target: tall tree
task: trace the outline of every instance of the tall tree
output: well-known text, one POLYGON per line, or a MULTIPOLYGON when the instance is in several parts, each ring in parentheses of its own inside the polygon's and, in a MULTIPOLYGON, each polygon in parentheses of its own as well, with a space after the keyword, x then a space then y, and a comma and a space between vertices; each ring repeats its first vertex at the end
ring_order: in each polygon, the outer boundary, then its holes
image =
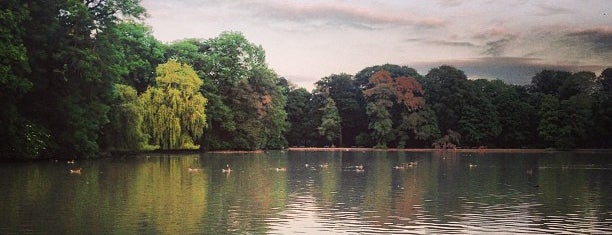
POLYGON ((328 94, 335 102, 339 112, 342 121, 341 126, 341 146, 351 146, 355 145, 355 137, 361 133, 367 133, 367 126, 365 110, 362 91, 356 84, 352 76, 347 74, 332 74, 316 82, 317 88, 316 87, 317 92, 322 92, 328 94))
POLYGON ((431 69, 426 76, 424 87, 426 100, 431 106, 438 118, 439 126, 442 133, 452 129, 456 130, 458 126, 457 124, 460 118, 461 113, 461 109, 464 105, 464 101, 463 96, 468 94, 467 87, 467 77, 464 72, 453 67, 445 65, 431 69))
POLYGON ((593 95, 594 102, 593 107, 593 121, 595 127, 593 133, 591 146, 611 148, 612 146, 612 68, 606 68, 597 79, 597 83, 599 88, 593 95))
POLYGON ((523 87, 519 86, 506 84, 502 81, 497 79, 492 81, 478 80, 476 82, 482 91, 489 97, 491 104, 495 107, 500 128, 500 132, 493 144, 497 147, 510 148, 515 148, 531 146, 536 142, 534 137, 536 134, 538 116, 537 111, 528 101, 529 95, 523 87))
POLYGON ((546 94, 558 96, 559 94, 559 89, 567 79, 571 76, 570 72, 563 71, 543 70, 535 75, 532 79, 531 86, 531 91, 533 92, 546 94))
POLYGON ((363 91, 368 103, 366 108, 366 112, 370 120, 369 127, 372 131, 373 138, 377 142, 375 147, 382 148, 387 148, 388 142, 394 138, 392 135, 392 127, 393 123, 391 118, 390 110, 393 105, 393 100, 396 94, 393 78, 389 72, 382 70, 373 74, 369 81, 368 87, 371 87, 363 91))
POLYGON ((287 99, 287 103, 285 109, 287 116, 288 123, 288 128, 286 136, 289 146, 305 146, 309 144, 308 138, 306 138, 307 134, 310 130, 309 126, 306 125, 311 117, 308 116, 309 109, 308 111, 310 101, 312 96, 306 89, 303 88, 293 89, 288 93, 287 99))
POLYGON ((203 83, 191 67, 174 61, 170 61, 157 67, 156 85, 146 90, 140 98, 141 104, 144 110, 144 119, 143 126, 144 132, 151 137, 149 141, 152 145, 158 145, 163 149, 196 149, 200 147, 195 144, 203 133, 206 123, 205 107, 208 100, 198 92, 203 83))
POLYGON ((126 150, 130 151, 139 150, 145 148, 148 140, 142 129, 144 108, 139 102, 136 90, 130 86, 121 84, 115 84, 113 92, 113 100, 109 114, 109 123, 102 130, 102 139, 101 147, 105 150, 126 150))
POLYGON ((0 2, 0 58, 2 58, 0 65, 0 111, 0 125, 3 129, 0 133, 0 158, 7 158, 11 159, 20 158, 37 158, 48 148, 49 136, 47 129, 24 116, 23 112, 20 108, 24 103, 23 98, 32 90, 33 84, 29 78, 30 72, 29 60, 26 47, 23 39, 26 35, 25 29, 21 26, 30 18, 30 11, 28 6, 17 0, 8 0, 0 2))
POLYGON ((235 32, 225 32, 217 37, 203 41, 193 39, 177 42, 169 46, 166 57, 176 59, 181 62, 193 65, 199 76, 204 82, 201 92, 209 99, 207 111, 209 115, 208 126, 202 139, 203 148, 208 150, 221 149, 242 149, 249 150, 265 148, 279 148, 287 143, 284 138, 286 113, 284 107, 286 100, 278 76, 265 64, 265 53, 262 47, 249 42, 242 34, 235 32))
POLYGON ((108 104, 111 100, 113 83, 121 77, 117 69, 116 48, 112 46, 114 37, 110 36, 119 23, 125 20, 139 20, 145 11, 135 0, 90 0, 86 1, 68 0, 54 0, 52 1, 23 1, 18 4, 27 6, 30 16, 19 26, 23 28, 22 40, 27 52, 27 56, 31 71, 28 76, 33 85, 31 90, 23 98, 20 111, 25 118, 48 131, 50 137, 47 143, 48 149, 47 154, 62 157, 85 157, 94 156, 98 151, 98 138, 101 127, 108 122, 107 113, 109 109, 108 104))
POLYGON ((139 23, 133 22, 124 22, 116 26, 112 35, 115 39, 113 45, 118 53, 114 54, 118 64, 117 69, 122 78, 120 82, 132 86, 140 93, 144 92, 148 86, 154 85, 155 77, 155 68, 160 64, 166 61, 164 54, 165 46, 158 40, 154 38, 149 27, 139 23))
POLYGON ((341 137, 341 118, 335 103, 331 97, 328 97, 325 102, 325 106, 321 110, 323 114, 321 121, 321 125, 317 128, 321 136, 324 136, 331 144, 331 146, 334 146, 334 141, 339 137, 341 137))
POLYGON ((377 65, 368 67, 363 69, 356 74, 355 77, 356 86, 363 89, 367 88, 368 83, 370 78, 378 71, 384 70, 390 73, 392 77, 396 78, 397 77, 412 77, 416 79, 420 84, 422 81, 422 76, 413 68, 406 66, 402 66, 391 64, 386 64, 382 65, 377 65))

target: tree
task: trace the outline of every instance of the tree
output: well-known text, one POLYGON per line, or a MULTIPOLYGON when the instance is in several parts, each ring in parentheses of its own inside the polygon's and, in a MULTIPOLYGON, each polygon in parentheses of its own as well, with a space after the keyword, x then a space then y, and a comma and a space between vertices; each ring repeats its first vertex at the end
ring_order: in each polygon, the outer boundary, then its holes
POLYGON ((204 40, 190 39, 174 43, 168 47, 166 57, 176 59, 180 62, 191 64, 204 82, 201 92, 209 100, 207 111, 209 115, 208 126, 202 139, 202 145, 204 149, 212 150, 219 149, 235 149, 252 150, 266 148, 282 148, 286 146, 286 142, 284 138, 286 113, 284 109, 286 99, 278 76, 265 64, 265 51, 259 46, 251 43, 239 32, 225 32, 215 38, 204 40))
POLYGON ((23 1, 18 5, 26 6, 30 16, 19 25, 22 29, 21 40, 27 52, 27 59, 31 69, 27 76, 33 87, 21 99, 19 113, 42 133, 48 133, 49 137, 45 144, 45 155, 70 158, 95 156, 99 150, 98 142, 100 130, 108 121, 107 115, 112 94, 113 83, 119 80, 120 76, 117 69, 116 47, 112 46, 114 37, 110 35, 121 21, 138 20, 144 13, 144 9, 137 2, 129 0, 93 0, 87 1, 65 0, 56 0, 52 1, 23 1))
POLYGON ((593 95, 593 121, 594 125, 593 134, 591 140, 591 146, 612 148, 612 68, 606 68, 597 79, 597 83, 599 88, 593 95))
POLYGON ((591 95, 595 91, 596 75, 592 72, 587 72, 583 71, 579 72, 573 74, 565 79, 562 84, 559 88, 558 95, 561 100, 566 100, 573 96, 581 94, 586 95, 591 95))
POLYGON ((328 97, 326 100, 325 105, 321 110, 323 114, 321 121, 321 125, 317 128, 321 136, 323 136, 330 142, 332 146, 334 146, 334 142, 341 134, 341 118, 337 109, 336 104, 332 98, 328 97))
POLYGON ((289 146, 305 146, 309 143, 308 138, 306 138, 310 128, 306 124, 309 118, 308 114, 309 110, 308 109, 310 101, 312 96, 306 89, 302 88, 294 89, 288 92, 287 98, 287 102, 285 109, 287 116, 288 126, 286 136, 289 146))
POLYGON ((402 66, 391 64, 385 64, 381 65, 371 66, 363 69, 355 75, 355 80, 356 86, 362 89, 368 88, 367 87, 369 80, 375 73, 379 71, 384 70, 390 73, 392 77, 412 77, 416 79, 421 83, 422 76, 414 69, 406 66, 402 66))
POLYGON ((391 136, 392 130, 392 126, 393 124, 389 110, 393 105, 393 99, 396 94, 393 78, 389 72, 383 70, 374 73, 370 79, 368 86, 369 88, 363 92, 367 102, 366 112, 369 118, 369 128, 373 131, 372 135, 376 141, 376 147, 381 148, 386 148, 389 140, 395 139, 391 136))
POLYGON ((426 100, 435 113, 438 119, 440 130, 445 131, 452 129, 457 130, 458 124, 461 116, 461 108, 465 106, 463 97, 468 94, 468 87, 467 76, 462 71, 450 66, 444 65, 437 68, 432 68, 426 76, 424 87, 426 100))
POLYGON ((153 145, 158 145, 163 149, 196 149, 200 147, 195 144, 203 133, 206 123, 205 107, 208 100, 198 92, 203 82, 200 80, 195 72, 190 66, 173 61, 159 65, 156 70, 157 74, 155 86, 148 89, 141 95, 140 100, 142 106, 144 110, 144 119, 143 126, 144 132, 150 136, 149 142, 153 145))
POLYGON ((533 146, 536 142, 535 136, 537 135, 537 119, 538 121, 537 110, 528 101, 529 95, 523 86, 519 86, 506 84, 502 81, 497 79, 492 81, 480 80, 476 81, 481 84, 480 87, 489 98, 496 111, 499 122, 500 132, 494 143, 496 147, 511 148, 517 148, 529 146, 533 146))
POLYGON ((24 115, 20 107, 23 103, 23 98, 32 90, 33 84, 28 78, 30 74, 29 58, 27 54, 27 49, 22 38, 25 36, 25 31, 22 26, 30 17, 30 11, 27 5, 15 0, 0 1, 0 58, 2 58, 0 65, 0 111, 0 125, 3 129, 0 133, 0 158, 16 159, 33 158, 38 158, 48 148, 49 140, 49 135, 48 130, 39 124, 31 121, 24 115))
POLYGON ((530 87, 532 92, 536 93, 540 93, 557 96, 559 93, 559 89, 563 84, 571 75, 571 73, 563 71, 543 70, 535 75, 532 79, 531 85, 530 87))
POLYGON ((138 98, 137 91, 133 88, 131 86, 119 84, 115 84, 113 93, 114 101, 111 105, 109 116, 109 123, 103 128, 102 133, 103 140, 101 144, 104 150, 139 150, 145 148, 147 143, 148 138, 142 131, 144 107, 138 103, 138 98))
POLYGON ((122 78, 120 82, 132 86, 140 93, 144 92, 148 86, 153 85, 155 78, 155 68, 161 63, 166 61, 164 54, 164 45, 158 40, 154 38, 149 27, 139 23, 131 22, 124 22, 118 25, 114 30, 112 37, 116 38, 113 44, 117 52, 115 56, 118 64, 117 69, 122 78))
POLYGON ((411 146, 418 147, 427 147, 427 143, 431 143, 431 141, 440 137, 440 132, 435 114, 428 105, 423 108, 409 113, 403 113, 400 126, 396 129, 400 130, 398 148, 411 146), (413 140, 412 144, 407 141, 413 140))
POLYGON ((341 126, 340 146, 351 146, 355 145, 355 137, 361 133, 367 132, 367 122, 363 121, 367 119, 365 113, 365 108, 362 91, 356 84, 352 76, 347 74, 333 74, 323 78, 316 82, 317 88, 316 87, 317 92, 322 92, 329 95, 335 102, 339 112, 342 121, 341 126))

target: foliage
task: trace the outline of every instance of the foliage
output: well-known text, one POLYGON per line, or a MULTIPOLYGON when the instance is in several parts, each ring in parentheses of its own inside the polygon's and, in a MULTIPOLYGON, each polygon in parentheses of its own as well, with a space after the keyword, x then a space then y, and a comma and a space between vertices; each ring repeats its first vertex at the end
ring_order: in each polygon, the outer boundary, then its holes
POLYGON ((209 99, 207 111, 209 116, 208 125, 201 142, 203 148, 208 150, 223 149, 236 149, 251 150, 267 148, 284 148, 287 144, 284 136, 286 128, 286 115, 285 108, 286 98, 277 76, 265 63, 265 53, 262 48, 249 42, 242 34, 234 32, 225 32, 217 37, 203 41, 192 39, 177 42, 169 46, 165 57, 176 59, 181 62, 193 65, 200 78, 205 82, 201 90, 202 94, 209 99))
POLYGON ((113 94, 114 101, 111 105, 109 116, 109 122, 102 130, 102 144, 103 149, 115 151, 118 150, 138 150, 146 148, 148 136, 144 134, 142 129, 144 108, 139 102, 136 90, 131 86, 119 84, 115 84, 113 94))
POLYGON ((355 137, 360 133, 367 132, 367 124, 362 121, 367 119, 365 111, 365 101, 363 97, 362 90, 357 86, 356 82, 350 74, 333 74, 323 78, 316 83, 317 87, 317 92, 321 92, 329 95, 335 102, 339 112, 342 121, 341 126, 340 146, 351 146, 355 145, 355 137))
POLYGON ((287 114, 287 120, 288 124, 286 136, 289 146, 306 146, 308 138, 304 138, 309 131, 307 124, 309 118, 308 114, 309 110, 308 111, 311 95, 305 88, 291 89, 287 95, 287 103, 285 107, 285 110, 287 114))
POLYGON ((137 2, 129 0, 101 0, 95 1, 55 0, 53 1, 2 1, 2 11, 1 42, 3 57, 3 66, 1 70, 3 79, 3 94, 10 95, 12 100, 3 101, 2 108, 8 110, 6 125, 8 138, 16 141, 13 153, 18 157, 38 157, 51 156, 72 158, 93 156, 99 152, 98 139, 102 126, 108 122, 107 115, 111 98, 113 83, 119 79, 116 56, 119 52, 112 45, 114 39, 112 33, 119 23, 125 20, 139 19, 145 11, 137 2), (10 70, 6 71, 5 60, 10 64, 10 70), (10 108, 5 102, 17 104, 10 108))
POLYGON ((156 85, 148 89, 139 98, 142 106, 144 115, 143 128, 144 132, 150 136, 149 143, 153 145, 159 145, 161 149, 196 149, 200 147, 195 144, 201 136, 206 126, 206 119, 205 108, 207 100, 198 92, 203 83, 191 67, 174 61, 170 61, 157 67, 156 85))
POLYGON ((331 145, 334 146, 333 142, 337 139, 338 136, 341 136, 341 118, 335 103, 331 97, 328 97, 325 102, 325 106, 321 110, 323 114, 321 121, 321 125, 317 128, 320 134, 325 137, 328 141, 332 143, 331 145))
POLYGON ((394 82, 389 72, 383 70, 373 74, 368 85, 370 88, 364 90, 364 95, 368 101, 366 112, 370 120, 369 127, 373 132, 373 137, 376 141, 376 147, 381 148, 386 148, 389 140, 394 139, 391 135, 392 125, 391 115, 389 110, 393 105, 393 99, 395 95, 394 82))
POLYGON ((165 46, 159 41, 153 37, 151 30, 148 26, 133 22, 125 22, 120 24, 113 30, 116 38, 114 45, 117 51, 122 52, 116 54, 116 59, 118 64, 117 69, 122 78, 121 82, 129 85, 133 87, 140 93, 144 92, 148 87, 153 85, 155 78, 155 68, 166 60, 164 54, 165 46))

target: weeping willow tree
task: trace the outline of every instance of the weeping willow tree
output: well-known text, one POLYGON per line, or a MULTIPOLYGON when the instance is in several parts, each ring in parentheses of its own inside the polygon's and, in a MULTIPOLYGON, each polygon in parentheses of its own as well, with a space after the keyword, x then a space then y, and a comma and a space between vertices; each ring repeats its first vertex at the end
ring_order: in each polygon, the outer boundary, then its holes
POLYGON ((200 147, 195 144, 202 134, 206 125, 206 120, 205 107, 208 100, 198 92, 203 83, 191 66, 174 61, 170 61, 159 65, 156 70, 157 75, 156 80, 156 85, 147 89, 141 96, 140 99, 144 114, 143 129, 149 136, 149 143, 153 145, 157 145, 162 149, 196 149, 200 147))

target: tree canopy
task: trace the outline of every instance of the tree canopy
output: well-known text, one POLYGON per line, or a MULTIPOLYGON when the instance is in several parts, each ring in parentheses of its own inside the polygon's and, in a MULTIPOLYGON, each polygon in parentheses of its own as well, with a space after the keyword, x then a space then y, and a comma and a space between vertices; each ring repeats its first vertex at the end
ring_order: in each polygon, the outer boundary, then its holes
POLYGON ((166 44, 157 40, 142 20, 147 14, 138 0, 5 0, 0 2, 0 123, 0 159, 77 158, 95 157, 106 151, 134 151, 158 148, 167 149, 234 150, 281 149, 289 146, 349 146, 406 148, 411 147, 468 148, 485 146, 507 148, 612 148, 612 67, 600 72, 543 70, 533 76, 529 85, 522 86, 503 83, 502 78, 495 80, 471 79, 460 69, 447 65, 431 68, 424 77, 410 66, 389 64, 368 66, 355 74, 339 73, 320 78, 312 92, 296 87, 268 66, 264 49, 248 40, 242 33, 229 31, 208 39, 185 39, 166 44))

